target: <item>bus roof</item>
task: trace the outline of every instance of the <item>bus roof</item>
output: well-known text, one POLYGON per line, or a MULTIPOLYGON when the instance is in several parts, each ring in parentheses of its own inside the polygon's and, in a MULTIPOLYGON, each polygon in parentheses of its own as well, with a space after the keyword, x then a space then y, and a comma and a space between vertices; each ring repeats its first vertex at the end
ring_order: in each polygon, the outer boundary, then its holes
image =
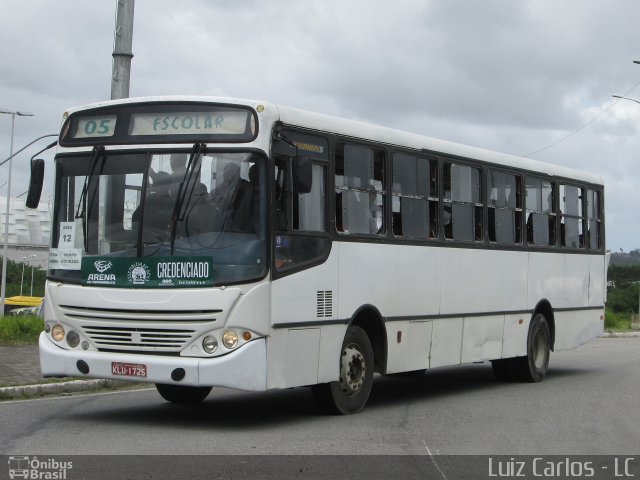
POLYGON ((320 131, 327 131, 350 137, 380 142, 392 145, 427 151, 436 154, 444 154, 458 157, 478 160, 498 165, 547 174, 553 176, 579 180, 594 184, 603 185, 603 180, 600 176, 591 173, 527 158, 497 152, 393 129, 321 114, 308 112, 293 108, 277 105, 282 123, 301 126, 320 131))
POLYGON ((456 143, 358 121, 312 112, 259 100, 244 99, 225 97, 178 95, 180 96, 160 96, 138 97, 101 102, 68 109, 67 114, 86 109, 122 104, 154 102, 197 102, 247 105, 255 109, 258 105, 262 105, 266 111, 271 110, 282 123, 307 129, 327 132, 357 139, 379 142, 390 145, 425 151, 435 154, 442 154, 477 160, 497 165, 541 173, 551 176, 578 180, 603 186, 603 179, 598 175, 553 164, 456 143))

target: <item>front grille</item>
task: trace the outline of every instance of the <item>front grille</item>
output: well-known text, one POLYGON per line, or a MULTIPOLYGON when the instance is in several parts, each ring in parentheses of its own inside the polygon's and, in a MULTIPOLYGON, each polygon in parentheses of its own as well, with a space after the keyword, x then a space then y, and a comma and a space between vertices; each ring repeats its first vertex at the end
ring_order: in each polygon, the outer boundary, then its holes
POLYGON ((176 352, 181 350, 194 336, 197 331, 190 329, 148 328, 113 326, 102 326, 82 325, 83 331, 100 350, 123 350, 136 351, 141 353, 147 352, 176 352))
POLYGON ((89 319, 100 321, 120 320, 133 321, 163 321, 210 322, 214 321, 224 312, 220 309, 202 310, 164 310, 120 309, 71 306, 67 305, 61 305, 60 307, 64 315, 68 318, 81 321, 89 319))

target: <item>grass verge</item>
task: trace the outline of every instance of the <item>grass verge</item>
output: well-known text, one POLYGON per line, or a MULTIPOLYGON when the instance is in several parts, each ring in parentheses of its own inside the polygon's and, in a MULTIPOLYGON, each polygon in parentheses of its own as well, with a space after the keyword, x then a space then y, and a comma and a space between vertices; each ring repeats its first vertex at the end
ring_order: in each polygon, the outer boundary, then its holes
POLYGON ((0 344, 9 344, 18 345, 37 344, 39 334, 43 331, 44 325, 43 318, 30 315, 18 315, 16 316, 0 316, 0 344))
POLYGON ((616 313, 606 308, 605 313, 605 330, 610 331, 631 331, 631 313, 616 313))

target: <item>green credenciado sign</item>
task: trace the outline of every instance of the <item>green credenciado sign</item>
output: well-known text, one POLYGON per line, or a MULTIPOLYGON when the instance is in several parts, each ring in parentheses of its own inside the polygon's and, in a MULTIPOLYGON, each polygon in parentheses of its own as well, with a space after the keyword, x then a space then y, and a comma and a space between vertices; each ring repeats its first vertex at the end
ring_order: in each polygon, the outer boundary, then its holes
POLYGON ((213 265, 212 258, 203 256, 193 257, 114 257, 96 256, 94 257, 83 257, 81 265, 82 285, 87 286, 94 286, 128 288, 183 288, 208 287, 213 285, 213 265))

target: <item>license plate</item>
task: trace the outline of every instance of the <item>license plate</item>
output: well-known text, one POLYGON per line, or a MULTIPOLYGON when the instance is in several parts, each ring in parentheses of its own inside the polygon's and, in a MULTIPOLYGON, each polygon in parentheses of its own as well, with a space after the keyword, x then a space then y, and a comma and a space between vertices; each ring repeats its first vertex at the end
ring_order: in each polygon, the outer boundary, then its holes
POLYGON ((147 377, 147 366, 143 364, 136 364, 117 362, 112 362, 112 374, 119 376, 142 377, 147 377))

